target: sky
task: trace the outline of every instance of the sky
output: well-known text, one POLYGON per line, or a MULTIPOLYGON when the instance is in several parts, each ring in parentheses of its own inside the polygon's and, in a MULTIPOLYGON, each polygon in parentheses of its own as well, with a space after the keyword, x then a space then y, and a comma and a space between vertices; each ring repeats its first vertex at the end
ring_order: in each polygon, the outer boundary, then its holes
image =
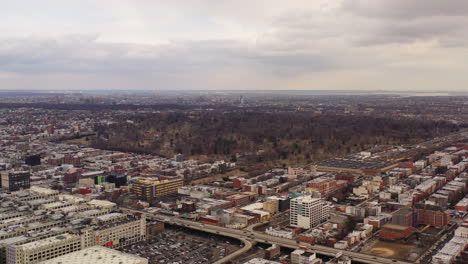
POLYGON ((468 91, 468 0, 214 0, 17 0, 0 2, 0 89, 67 89, 90 90, 96 89, 181 90, 234 90, 238 89, 261 90, 405 90, 468 91))

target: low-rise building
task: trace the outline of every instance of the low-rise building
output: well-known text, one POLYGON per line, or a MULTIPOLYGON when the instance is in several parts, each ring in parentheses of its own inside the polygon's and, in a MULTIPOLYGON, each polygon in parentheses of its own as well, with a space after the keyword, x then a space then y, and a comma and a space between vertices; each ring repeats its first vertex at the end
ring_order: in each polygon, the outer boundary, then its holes
POLYGON ((151 201, 159 197, 175 193, 177 193, 179 187, 183 186, 183 178, 177 178, 168 180, 166 179, 162 180, 155 178, 150 179, 143 179, 137 180, 134 184, 133 182, 132 191, 136 194, 137 198, 147 201, 151 201))

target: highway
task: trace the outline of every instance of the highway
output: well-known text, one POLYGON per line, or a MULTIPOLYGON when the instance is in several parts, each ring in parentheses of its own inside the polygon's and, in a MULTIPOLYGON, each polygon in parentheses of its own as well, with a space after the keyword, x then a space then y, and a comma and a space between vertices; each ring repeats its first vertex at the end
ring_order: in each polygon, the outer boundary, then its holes
MULTIPOLYGON (((273 243, 283 247, 294 248, 305 247, 319 254, 330 256, 334 256, 339 252, 343 253, 343 255, 351 257, 353 261, 372 264, 385 264, 389 263, 410 264, 410 262, 396 260, 360 253, 336 249, 319 245, 312 245, 291 239, 276 237, 261 233, 245 230, 239 230, 201 223, 170 216, 160 215, 152 215, 148 214, 148 218, 164 222, 170 224, 174 224, 188 228, 199 230, 212 233, 235 238, 244 241, 260 242, 269 244, 273 243)), ((240 250, 244 251, 246 247, 240 250)), ((237 256, 241 254, 236 254, 237 256)))
POLYGON ((247 252, 252 248, 253 244, 253 243, 248 240, 244 239, 242 239, 240 240, 244 243, 244 247, 242 249, 238 250, 235 252, 226 256, 223 258, 213 263, 216 264, 220 264, 227 263, 227 262, 236 258, 247 252))

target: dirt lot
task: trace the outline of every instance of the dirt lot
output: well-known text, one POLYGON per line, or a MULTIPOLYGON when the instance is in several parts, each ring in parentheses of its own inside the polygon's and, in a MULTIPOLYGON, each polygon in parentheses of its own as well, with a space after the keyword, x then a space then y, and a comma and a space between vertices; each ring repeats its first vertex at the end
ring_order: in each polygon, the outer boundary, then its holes
POLYGON ((86 136, 88 137, 84 137, 73 139, 67 140, 62 143, 64 143, 72 145, 75 145, 89 147, 91 144, 92 138, 95 136, 86 136))
POLYGON ((404 260, 412 250, 416 249, 416 246, 402 244, 396 243, 386 242, 382 241, 378 241, 371 247, 363 251, 363 253, 375 255, 377 256, 390 258, 404 260))

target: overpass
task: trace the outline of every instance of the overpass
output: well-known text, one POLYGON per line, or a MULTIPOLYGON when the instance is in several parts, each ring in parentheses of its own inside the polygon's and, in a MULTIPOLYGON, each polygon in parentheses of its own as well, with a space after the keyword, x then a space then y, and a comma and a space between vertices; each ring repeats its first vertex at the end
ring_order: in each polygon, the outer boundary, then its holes
MULTIPOLYGON (((244 244, 244 248, 241 249, 242 252, 232 257, 232 254, 226 257, 231 257, 229 260, 241 255, 243 253, 248 251, 251 247, 252 242, 257 242, 271 244, 276 244, 280 246, 294 249, 301 248, 306 248, 320 254, 334 257, 337 253, 341 253, 345 256, 349 257, 354 261, 372 264, 388 264, 392 263, 403 264, 410 264, 412 263, 403 261, 386 258, 360 253, 332 248, 319 245, 312 245, 291 239, 277 237, 257 232, 246 230, 241 230, 233 229, 186 220, 181 218, 162 215, 157 215, 147 214, 148 218, 152 220, 157 220, 165 223, 182 226, 188 228, 234 238, 241 240, 244 244)), ((135 211, 138 212, 145 213, 141 211, 135 211)), ((224 262, 216 262, 220 264, 224 262)))

